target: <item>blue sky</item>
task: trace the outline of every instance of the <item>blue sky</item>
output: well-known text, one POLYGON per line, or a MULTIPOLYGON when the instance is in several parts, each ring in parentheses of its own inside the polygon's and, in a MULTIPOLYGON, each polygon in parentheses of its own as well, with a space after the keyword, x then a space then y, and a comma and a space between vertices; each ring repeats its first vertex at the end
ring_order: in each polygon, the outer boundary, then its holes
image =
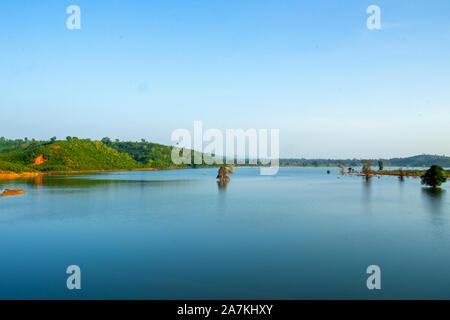
POLYGON ((169 144, 171 132, 178 128, 193 129, 193 120, 202 120, 205 128, 280 129, 280 151, 282 157, 335 158, 406 156, 425 153, 450 155, 450 1, 384 1, 328 0, 302 1, 276 0, 120 1, 82 0, 62 1, 2 0, 0 6, 0 136, 15 138, 31 137, 45 139, 55 136, 62 139, 68 136, 99 138, 142 139, 169 144), (368 30, 366 8, 373 3, 381 8, 382 30, 368 30), (66 8, 73 4, 81 7, 82 30, 68 30, 66 8))

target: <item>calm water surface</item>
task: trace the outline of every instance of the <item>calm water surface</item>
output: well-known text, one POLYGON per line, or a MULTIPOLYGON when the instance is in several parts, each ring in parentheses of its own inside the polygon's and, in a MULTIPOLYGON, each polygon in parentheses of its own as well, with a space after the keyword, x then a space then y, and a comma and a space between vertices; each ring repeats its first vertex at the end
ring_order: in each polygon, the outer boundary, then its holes
POLYGON ((368 183, 360 177, 339 176, 339 169, 331 169, 331 174, 326 174, 327 168, 281 168, 278 176, 260 176, 258 168, 238 168, 226 187, 219 187, 215 179, 217 169, 205 169, 150 172, 129 172, 45 177, 37 180, 0 182, 0 188, 23 188, 28 192, 22 196, 0 198, 0 299, 308 299, 351 298, 362 299, 399 298, 450 299, 450 190, 432 193, 421 187, 419 180, 410 178, 402 182, 395 177, 374 178, 368 183), (380 265, 382 273, 382 291, 369 291, 366 287, 366 267, 373 264, 380 265), (66 287, 66 267, 75 264, 82 269, 82 291, 69 291, 66 287))

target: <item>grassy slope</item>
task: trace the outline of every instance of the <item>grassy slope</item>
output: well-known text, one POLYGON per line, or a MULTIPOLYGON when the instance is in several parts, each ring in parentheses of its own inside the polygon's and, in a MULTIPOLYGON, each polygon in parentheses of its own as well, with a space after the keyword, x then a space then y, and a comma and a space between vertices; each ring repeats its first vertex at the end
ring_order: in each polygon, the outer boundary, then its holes
MULTIPOLYGON (((156 168, 191 167, 190 165, 176 165, 171 161, 173 147, 147 142, 111 142, 108 146, 120 152, 129 154, 132 158, 147 167, 156 168)), ((211 157, 205 154, 203 156, 203 163, 199 167, 208 165, 205 162, 206 157, 211 157)), ((194 151, 191 150, 191 154, 192 164, 194 161, 194 151)), ((191 166, 196 168, 196 164, 191 166)))
POLYGON ((134 160, 127 154, 121 153, 116 150, 110 148, 98 141, 82 140, 75 139, 70 141, 59 141, 52 143, 30 147, 4 154, 0 154, 0 171, 11 171, 15 172, 38 171, 65 171, 96 170, 130 169, 143 168, 142 164, 134 160), (33 160, 42 154, 47 161, 41 165, 33 166, 33 160))
POLYGON ((174 166, 171 160, 172 147, 167 146, 153 143, 145 142, 113 142, 107 145, 114 149, 120 152, 129 154, 133 159, 139 162, 143 165, 147 167, 160 168, 165 168, 174 166))

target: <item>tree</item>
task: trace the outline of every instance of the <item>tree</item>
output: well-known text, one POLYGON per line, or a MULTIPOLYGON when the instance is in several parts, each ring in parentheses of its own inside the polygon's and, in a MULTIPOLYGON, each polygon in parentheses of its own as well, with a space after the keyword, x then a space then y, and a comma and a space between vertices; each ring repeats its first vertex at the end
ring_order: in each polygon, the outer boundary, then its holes
POLYGON ((365 174, 369 174, 371 173, 372 161, 368 160, 367 160, 363 161, 362 173, 363 172, 365 174))
POLYGON ((71 141, 72 139, 72 137, 71 136, 67 136, 66 139, 67 141, 71 141))
POLYGON ((112 142, 110 138, 109 137, 106 137, 102 138, 101 142, 106 145, 110 145, 112 142))
POLYGON ((55 136, 51 138, 50 137, 50 142, 54 143, 56 141, 57 137, 55 136))
POLYGON ((379 169, 381 172, 384 168, 384 164, 382 160, 379 160, 378 163, 379 169))
POLYGON ((440 186, 447 181, 446 173, 442 167, 438 165, 432 165, 421 178, 422 181, 421 181, 423 185, 427 185, 433 187, 431 188, 436 188, 440 186))

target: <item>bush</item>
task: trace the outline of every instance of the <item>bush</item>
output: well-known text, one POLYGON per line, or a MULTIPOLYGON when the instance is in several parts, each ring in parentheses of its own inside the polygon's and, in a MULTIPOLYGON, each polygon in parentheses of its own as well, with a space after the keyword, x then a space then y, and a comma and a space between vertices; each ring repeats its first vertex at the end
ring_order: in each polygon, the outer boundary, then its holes
POLYGON ((422 184, 430 186, 434 188, 441 186, 441 184, 446 182, 447 180, 446 174, 444 170, 441 166, 436 165, 432 165, 421 178, 422 182, 422 184))

